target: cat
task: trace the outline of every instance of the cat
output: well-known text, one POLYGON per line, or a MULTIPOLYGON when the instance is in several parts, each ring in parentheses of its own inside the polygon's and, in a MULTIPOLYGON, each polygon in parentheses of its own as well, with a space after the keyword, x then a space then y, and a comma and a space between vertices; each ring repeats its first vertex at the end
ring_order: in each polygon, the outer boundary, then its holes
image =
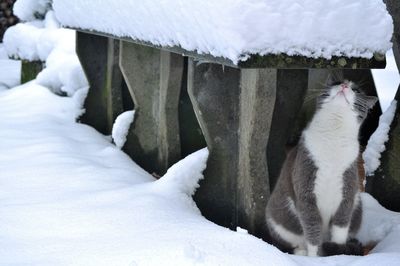
POLYGON ((362 245, 354 238, 360 226, 362 217, 362 205, 359 194, 359 180, 357 162, 359 151, 358 137, 360 125, 376 102, 378 98, 371 96, 367 96, 360 92, 353 82, 346 80, 329 84, 317 100, 317 109, 312 119, 302 134, 298 144, 288 154, 275 187, 272 193, 266 208, 266 222, 269 239, 281 250, 299 255, 322 256, 341 254, 347 254, 362 255, 362 245))

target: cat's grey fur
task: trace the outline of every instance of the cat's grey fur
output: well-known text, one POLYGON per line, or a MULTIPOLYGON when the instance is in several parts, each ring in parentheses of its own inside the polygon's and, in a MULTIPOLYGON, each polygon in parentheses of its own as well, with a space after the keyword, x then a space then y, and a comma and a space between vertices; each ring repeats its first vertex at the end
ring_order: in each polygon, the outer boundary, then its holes
POLYGON ((360 125, 367 115, 369 109, 376 103, 377 99, 354 91, 356 86, 352 82, 344 81, 334 84, 330 84, 317 100, 317 110, 311 122, 303 133, 298 145, 289 152, 283 166, 277 183, 269 200, 266 210, 266 220, 270 241, 283 251, 312 256, 323 255, 333 255, 337 253, 361 253, 361 246, 358 241, 353 239, 361 224, 362 208, 361 201, 359 197, 359 181, 357 160, 359 145, 357 139, 360 125), (333 193, 331 206, 329 196, 323 195, 336 190, 340 193, 333 193), (322 154, 321 158, 317 158, 317 154, 322 154), (319 142, 323 144, 313 144, 319 142))

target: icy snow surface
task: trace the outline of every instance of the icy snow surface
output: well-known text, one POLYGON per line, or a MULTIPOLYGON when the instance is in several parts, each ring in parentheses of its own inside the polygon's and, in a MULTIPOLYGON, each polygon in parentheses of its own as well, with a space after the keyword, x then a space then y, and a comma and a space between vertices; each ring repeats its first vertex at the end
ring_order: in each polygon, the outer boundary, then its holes
POLYGON ((173 0, 169 1, 139 0, 116 0, 112 1, 100 0, 53 0, 53 7, 60 22, 67 26, 98 31, 120 36, 124 36, 165 46, 179 46, 187 50, 224 57, 236 62, 251 53, 272 54, 286 53, 290 55, 302 55, 310 57, 330 57, 336 55, 371 58, 374 52, 384 53, 391 48, 391 40, 393 29, 393 23, 382 0, 233 0, 173 0))
POLYGON ((379 120, 379 124, 376 130, 369 139, 366 149, 363 154, 364 166, 367 175, 373 175, 374 173, 380 165, 381 154, 385 149, 385 142, 387 142, 389 138, 388 135, 390 128, 392 122, 396 111, 397 101, 393 100, 391 104, 387 110, 382 114, 379 120))
POLYGON ((266 265, 338 265, 398 265, 400 261, 399 236, 400 214, 387 211, 368 195, 362 195, 365 208, 364 221, 359 238, 365 243, 384 239, 372 254, 366 257, 338 256, 326 258, 311 258, 284 254, 272 246, 240 230, 238 233, 216 225, 202 217, 191 197, 202 175, 208 152, 204 149, 186 158, 170 168, 166 175, 157 181, 133 162, 104 136, 88 126, 76 123, 75 119, 81 112, 82 97, 85 93, 80 90, 71 97, 59 97, 34 81, 0 93, 0 151, 0 222, 0 265, 148 265, 266 265))
POLYGON ((115 144, 118 148, 122 148, 126 141, 126 137, 128 133, 130 126, 134 120, 134 111, 126 111, 119 115, 116 119, 113 126, 112 131, 112 138, 115 144))

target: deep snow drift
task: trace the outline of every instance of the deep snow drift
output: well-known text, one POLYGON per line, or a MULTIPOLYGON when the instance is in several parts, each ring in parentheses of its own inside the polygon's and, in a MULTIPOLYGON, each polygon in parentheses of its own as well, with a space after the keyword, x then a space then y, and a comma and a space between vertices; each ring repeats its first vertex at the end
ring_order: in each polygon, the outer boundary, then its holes
POLYGON ((202 150, 188 157, 172 167, 164 177, 157 181, 133 162, 130 158, 110 142, 110 138, 100 134, 92 128, 75 122, 75 118, 82 113, 81 105, 86 94, 86 88, 78 90, 73 97, 59 97, 35 81, 0 93, 0 265, 186 265, 296 265, 398 265, 400 261, 400 214, 385 210, 371 196, 364 194, 362 198, 365 208, 364 222, 359 237, 364 243, 383 240, 367 257, 339 256, 320 258, 311 258, 284 254, 272 246, 242 231, 234 232, 216 225, 202 217, 191 197, 205 167, 208 151, 202 150))
POLYGON ((98 31, 150 42, 157 45, 170 46, 179 46, 187 50, 224 57, 236 62, 252 53, 302 55, 310 57, 324 57, 328 59, 332 56, 365 57, 370 59, 375 52, 383 54, 390 49, 393 26, 392 20, 381 0, 309 0, 305 1, 301 0, 176 0, 167 1, 135 0, 94 1, 90 0, 53 0, 53 6, 59 21, 66 26, 98 31))

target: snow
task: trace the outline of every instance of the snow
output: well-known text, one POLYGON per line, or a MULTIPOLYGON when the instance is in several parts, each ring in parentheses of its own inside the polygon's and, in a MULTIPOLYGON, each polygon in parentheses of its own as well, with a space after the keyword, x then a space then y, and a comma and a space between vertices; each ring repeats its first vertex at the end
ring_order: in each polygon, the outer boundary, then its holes
POLYGON ((36 19, 41 16, 44 16, 49 9, 51 5, 51 0, 19 0, 15 2, 13 9, 14 14, 21 20, 24 21, 31 21, 36 19))
POLYGON ((366 149, 363 154, 364 166, 367 176, 373 175, 380 165, 381 154, 385 149, 385 142, 387 142, 389 138, 388 135, 390 128, 390 126, 394 118, 396 110, 397 105, 397 101, 393 100, 391 104, 387 110, 382 114, 379 120, 379 124, 376 130, 369 139, 366 149))
POLYGON ((194 153, 170 168, 166 175, 157 180, 139 167, 105 137, 92 128, 74 121, 82 112, 82 97, 85 93, 85 89, 78 90, 72 97, 57 96, 44 87, 34 81, 0 93, 0 150, 8 152, 0 153, 0 215, 0 265, 7 265, 214 265, 263 265, 267 262, 271 265, 392 265, 399 265, 400 253, 386 253, 398 249, 400 214, 385 210, 369 194, 363 194, 362 199, 365 207, 364 220, 359 238, 365 243, 383 240, 371 254, 365 257, 341 256, 326 258, 311 258, 284 254, 274 247, 240 230, 236 232, 213 224, 202 216, 191 197, 201 178, 208 154, 206 148, 194 153))
MULTIPOLYGON (((0 90, 0 169, 0 265, 86 265, 175 265, 280 265, 284 266, 299 265, 315 266, 320 265, 334 266, 347 265, 400 265, 400 214, 386 210, 368 194, 361 194, 364 210, 361 229, 357 237, 365 244, 379 242, 370 255, 362 257, 340 256, 317 258, 289 255, 251 235, 244 229, 238 227, 236 232, 217 225, 204 218, 191 197, 199 186, 199 181, 206 166, 208 151, 204 149, 190 155, 173 166, 158 180, 142 169, 124 153, 110 139, 88 126, 75 122, 84 113, 83 104, 88 91, 87 83, 73 51, 73 32, 60 33, 53 13, 49 10, 44 21, 35 20, 20 25, 22 31, 43 31, 30 39, 15 35, 15 42, 8 43, 8 52, 18 46, 18 57, 24 54, 35 54, 46 63, 46 68, 31 82, 6 90, 0 90), (36 44, 23 46, 23 41, 36 44), (65 92, 67 96, 59 96, 58 92, 65 92), (43 41, 34 40, 38 35, 43 41), (59 42, 58 37, 66 39, 59 42)), ((0 70, 0 82, 7 78, 17 83, 15 74, 20 72, 20 65, 11 60, 6 60, 4 50, 0 45, 0 70)), ((115 143, 121 141, 129 126, 129 118, 133 119, 133 110, 117 118, 113 135, 115 143)))
POLYGON ((249 54, 278 54, 301 55, 309 57, 321 57, 342 56, 371 58, 375 52, 383 54, 392 47, 391 40, 393 29, 393 23, 382 0, 305 0, 202 0, 175 0, 167 1, 135 0, 96 1, 86 0, 53 0, 53 6, 58 20, 65 26, 108 33, 120 37, 124 36, 162 46, 179 46, 187 50, 228 58, 235 63, 241 59, 246 59, 249 54))
MULTIPOLYGON (((71 96, 80 88, 88 86, 86 78, 75 51, 75 31, 67 29, 61 28, 52 10, 48 10, 44 17, 44 21, 36 20, 18 24, 8 29, 4 36, 4 47, 9 57, 30 61, 44 61, 46 67, 41 71, 37 77, 37 83, 52 89, 53 93, 64 94, 71 96)), ((29 13, 28 7, 30 8, 44 6, 46 1, 22 1, 24 10, 29 13), (30 5, 35 2, 35 6, 30 5)))
POLYGON ((21 70, 21 62, 19 61, 13 60, 9 60, 7 54, 4 49, 3 44, 0 43, 0 91, 9 88, 11 88, 20 84, 21 70))
POLYGON ((112 131, 112 138, 116 146, 121 149, 124 145, 126 141, 126 139, 130 126, 134 120, 134 113, 136 113, 132 110, 133 111, 127 111, 120 114, 116 119, 113 126, 112 131))
POLYGON ((387 52, 386 57, 387 64, 385 69, 373 69, 372 72, 374 80, 376 86, 380 104, 383 111, 387 109, 394 98, 400 83, 400 78, 399 71, 396 64, 392 49, 387 52))

